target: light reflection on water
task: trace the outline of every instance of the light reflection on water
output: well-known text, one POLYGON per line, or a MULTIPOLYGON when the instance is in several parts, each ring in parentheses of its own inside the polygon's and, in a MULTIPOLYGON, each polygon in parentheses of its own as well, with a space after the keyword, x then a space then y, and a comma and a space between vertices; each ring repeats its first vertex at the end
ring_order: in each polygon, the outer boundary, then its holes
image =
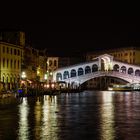
POLYGON ((86 91, 82 93, 76 93, 62 94, 58 96, 48 96, 32 98, 22 98, 18 100, 14 104, 14 101, 6 100, 0 101, 0 140, 16 140, 66 140, 95 140, 93 139, 102 140, 139 140, 140 136, 140 92, 122 92, 104 91, 100 92, 96 91, 86 91))
POLYGON ((29 106, 28 108, 27 98, 23 98, 22 102, 23 103, 19 104, 19 129, 18 136, 20 140, 25 140, 29 138, 29 131, 28 120, 29 106))
POLYGON ((57 132, 58 127, 57 126, 57 119, 56 115, 57 107, 56 97, 55 95, 52 100, 52 97, 47 96, 42 107, 42 113, 43 111, 42 120, 41 136, 40 140, 48 139, 49 140, 53 140, 53 139, 57 140, 57 136, 58 137, 56 132, 57 132))
POLYGON ((113 95, 111 95, 115 93, 111 92, 108 92, 104 91, 103 93, 102 91, 102 103, 100 112, 101 114, 101 124, 100 122, 101 128, 101 139, 104 140, 113 140, 115 137, 114 122, 114 110, 113 99, 113 95))

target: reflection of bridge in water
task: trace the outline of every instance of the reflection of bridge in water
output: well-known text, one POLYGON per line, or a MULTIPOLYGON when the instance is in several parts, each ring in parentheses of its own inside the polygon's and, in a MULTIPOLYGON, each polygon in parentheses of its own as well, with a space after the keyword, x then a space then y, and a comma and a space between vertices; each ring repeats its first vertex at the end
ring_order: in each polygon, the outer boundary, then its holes
POLYGON ((61 68, 55 71, 53 75, 53 80, 57 82, 60 81, 64 81, 68 84, 77 86, 82 84, 87 81, 94 78, 101 77, 105 76, 118 78, 123 80, 127 82, 132 84, 135 83, 140 83, 140 66, 138 66, 117 61, 113 60, 113 56, 106 54, 104 54, 94 59, 93 61, 79 64, 61 68))

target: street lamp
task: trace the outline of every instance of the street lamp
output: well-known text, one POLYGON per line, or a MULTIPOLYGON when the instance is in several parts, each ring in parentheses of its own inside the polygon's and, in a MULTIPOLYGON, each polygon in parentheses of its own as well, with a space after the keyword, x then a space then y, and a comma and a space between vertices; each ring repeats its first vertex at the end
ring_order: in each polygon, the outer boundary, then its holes
POLYGON ((21 77, 24 81, 25 79, 25 83, 23 82, 25 85, 25 93, 27 93, 27 88, 26 77, 26 73, 23 71, 21 75, 21 77))
POLYGON ((46 73, 44 76, 45 81, 46 79, 47 81, 48 76, 46 73))
POLYGON ((26 73, 24 72, 22 72, 21 77, 23 79, 27 78, 26 77, 26 73))

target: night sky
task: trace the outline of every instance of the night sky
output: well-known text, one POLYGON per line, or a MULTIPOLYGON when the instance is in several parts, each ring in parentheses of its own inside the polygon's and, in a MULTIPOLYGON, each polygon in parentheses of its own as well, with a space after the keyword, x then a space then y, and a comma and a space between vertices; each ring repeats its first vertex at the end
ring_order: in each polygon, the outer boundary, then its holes
POLYGON ((129 46, 135 46, 140 47, 140 30, 139 26, 140 26, 139 16, 49 16, 45 18, 40 20, 34 21, 29 21, 10 23, 1 23, 1 30, 7 30, 11 31, 16 30, 20 30, 25 31, 27 40, 27 43, 30 43, 33 47, 38 49, 43 48, 41 49, 46 48, 50 54, 56 55, 59 56, 64 56, 81 55, 81 54, 89 51, 93 51, 111 48, 119 48, 129 46))

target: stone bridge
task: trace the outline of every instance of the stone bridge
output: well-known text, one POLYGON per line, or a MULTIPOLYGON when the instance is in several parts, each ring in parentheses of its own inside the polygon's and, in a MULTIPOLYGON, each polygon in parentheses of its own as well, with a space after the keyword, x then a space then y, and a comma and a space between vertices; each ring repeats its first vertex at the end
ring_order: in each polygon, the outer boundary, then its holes
POLYGON ((138 66, 122 62, 116 61, 113 58, 113 56, 106 54, 104 54, 94 59, 93 61, 70 66, 61 68, 56 70, 53 74, 53 81, 57 82, 59 81, 63 81, 67 83, 72 84, 80 85, 89 80, 93 78, 104 76, 114 77, 119 78, 126 81, 127 82, 132 84, 133 83, 140 83, 140 66, 138 66))

